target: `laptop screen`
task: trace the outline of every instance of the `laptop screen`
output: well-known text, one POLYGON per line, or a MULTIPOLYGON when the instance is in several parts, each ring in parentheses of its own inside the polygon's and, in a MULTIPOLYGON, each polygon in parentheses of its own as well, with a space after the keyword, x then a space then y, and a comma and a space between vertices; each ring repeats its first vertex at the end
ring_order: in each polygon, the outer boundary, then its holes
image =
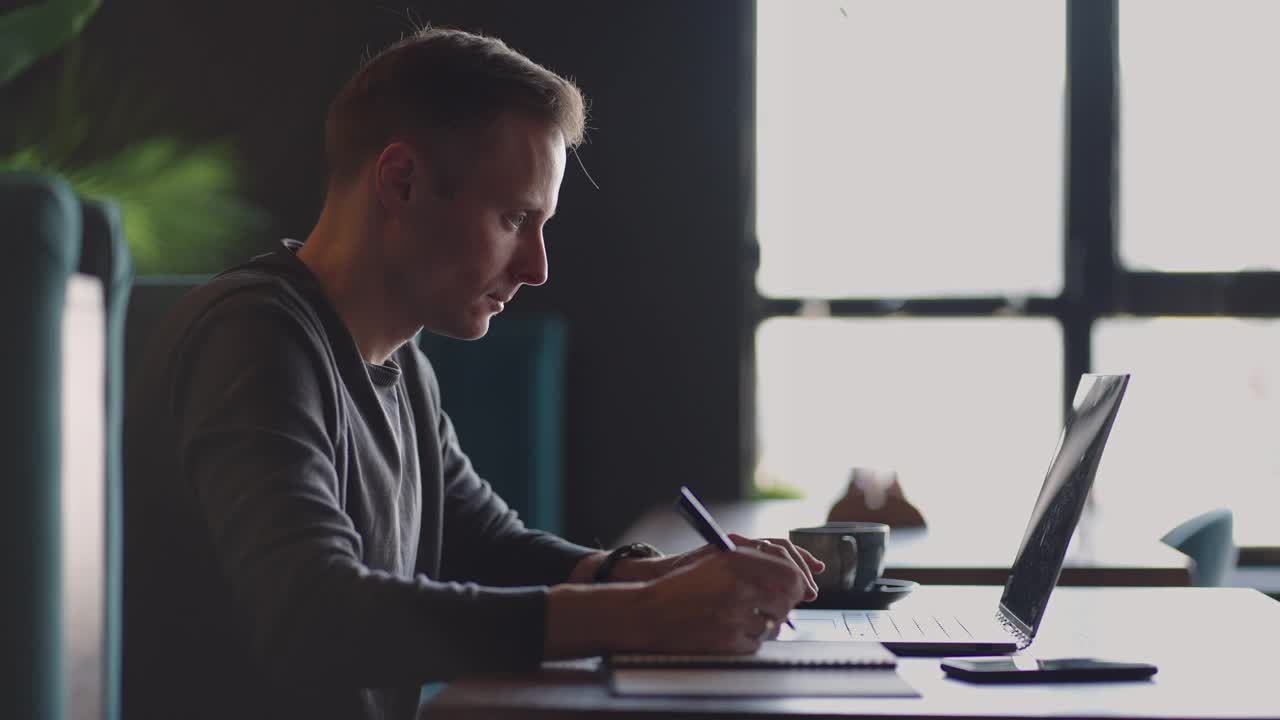
POLYGON ((1083 375, 1077 387, 1071 411, 1067 419, 1036 502, 1001 599, 1001 607, 1022 625, 1020 629, 1030 637, 1034 636, 1052 591, 1058 579, 1069 543, 1083 510, 1110 430, 1130 376, 1125 375, 1083 375))

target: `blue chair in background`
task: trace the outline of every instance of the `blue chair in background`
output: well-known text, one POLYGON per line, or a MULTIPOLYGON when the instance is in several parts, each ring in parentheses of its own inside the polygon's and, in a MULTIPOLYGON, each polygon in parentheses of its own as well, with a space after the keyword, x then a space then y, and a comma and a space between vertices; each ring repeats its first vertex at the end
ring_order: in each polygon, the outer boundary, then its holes
POLYGON ((213 275, 189 274, 175 275, 146 275, 135 278, 125 320, 124 347, 125 380, 126 384, 132 380, 132 374, 140 367, 148 343, 153 333, 183 295, 211 279, 213 275))
POLYGON ((1233 539, 1233 516, 1230 510, 1218 509, 1194 517, 1182 523, 1162 537, 1162 541, 1190 557, 1195 562, 1192 571, 1192 584, 1196 586, 1219 586, 1224 585, 1231 570, 1236 566, 1236 549, 1233 539))
POLYGON ((565 320, 557 316, 540 314, 514 315, 495 317, 485 338, 465 342, 423 332, 419 344, 431 361, 440 382, 443 407, 452 420, 462 446, 477 471, 520 516, 528 526, 552 532, 562 533, 562 439, 567 333, 565 320))

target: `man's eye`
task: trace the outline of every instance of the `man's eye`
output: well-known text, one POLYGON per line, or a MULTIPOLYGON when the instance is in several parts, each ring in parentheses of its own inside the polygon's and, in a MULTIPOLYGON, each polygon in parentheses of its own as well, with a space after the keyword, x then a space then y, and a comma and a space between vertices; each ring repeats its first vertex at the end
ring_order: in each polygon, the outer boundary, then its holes
POLYGON ((523 212, 508 215, 508 221, 517 229, 522 227, 526 222, 528 218, 528 214, 523 212))

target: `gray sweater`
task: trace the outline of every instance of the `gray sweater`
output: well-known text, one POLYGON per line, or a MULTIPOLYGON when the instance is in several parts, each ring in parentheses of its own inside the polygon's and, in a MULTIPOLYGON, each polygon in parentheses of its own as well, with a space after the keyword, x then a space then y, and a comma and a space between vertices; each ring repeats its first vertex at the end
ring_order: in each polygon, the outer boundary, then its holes
POLYGON ((187 296, 154 334, 139 372, 131 380, 125 423, 125 578, 124 717, 199 717, 412 718, 421 684, 470 671, 534 668, 541 659, 545 628, 546 585, 564 581, 589 549, 526 527, 470 465, 445 414, 433 370, 416 345, 405 345, 383 366, 368 365, 312 274, 295 255, 298 244, 287 241, 284 247, 224 274, 187 296))

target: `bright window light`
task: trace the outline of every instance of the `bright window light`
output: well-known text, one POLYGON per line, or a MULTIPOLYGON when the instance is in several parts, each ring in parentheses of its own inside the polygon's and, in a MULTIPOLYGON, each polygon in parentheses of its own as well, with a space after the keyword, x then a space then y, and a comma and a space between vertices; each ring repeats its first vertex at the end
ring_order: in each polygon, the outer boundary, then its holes
POLYGON ((1103 512, 1153 538, 1194 515, 1223 506, 1234 510, 1236 542, 1244 545, 1275 544, 1280 491, 1280 368, 1274 360, 1280 356, 1280 321, 1213 318, 1159 318, 1102 320, 1094 330, 1094 365, 1101 370, 1132 372, 1131 381, 1099 470, 1095 495, 1103 512))
POLYGON ((1280 268, 1280 86, 1276 80, 1280 49, 1275 37, 1280 24, 1280 4, 1271 0, 1125 0, 1119 3, 1120 123, 1120 201, 1119 255, 1129 268, 1163 271, 1231 271, 1280 268))
POLYGON ((1065 32, 1065 3, 1040 0, 896 0, 892 2, 759 0, 757 40, 757 212, 761 262, 757 282, 762 295, 777 297, 849 297, 965 294, 1056 295, 1061 287, 1065 32))
POLYGON ((984 518, 997 517, 1006 509, 1019 526, 1034 501, 1062 427, 1062 336, 1057 321, 1040 319, 844 319, 780 318, 763 322, 757 333, 759 486, 778 484, 804 490, 807 497, 834 500, 842 494, 854 466, 896 469, 908 495, 932 524, 970 521, 979 505, 984 518))

